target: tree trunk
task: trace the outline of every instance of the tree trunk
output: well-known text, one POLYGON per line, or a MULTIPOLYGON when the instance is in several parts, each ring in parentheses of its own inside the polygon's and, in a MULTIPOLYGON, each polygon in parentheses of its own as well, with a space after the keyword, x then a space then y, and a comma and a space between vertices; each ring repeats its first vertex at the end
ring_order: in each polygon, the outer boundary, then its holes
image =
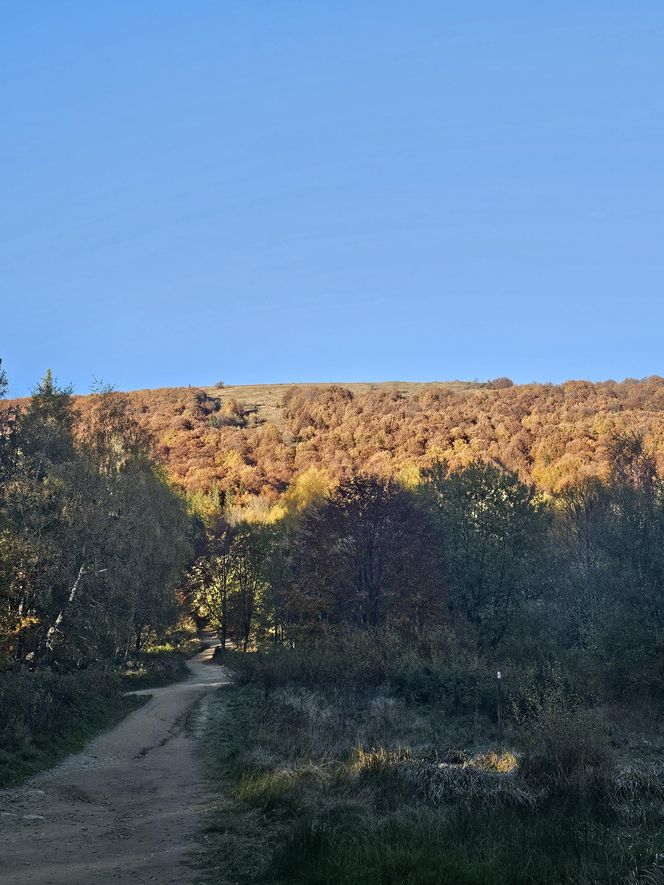
POLYGON ((55 620, 48 629, 45 641, 45 649, 49 652, 53 652, 57 641, 57 636, 61 634, 60 629, 69 608, 76 598, 81 580, 87 572, 83 563, 79 569, 77 576, 65 604, 60 610, 55 620))

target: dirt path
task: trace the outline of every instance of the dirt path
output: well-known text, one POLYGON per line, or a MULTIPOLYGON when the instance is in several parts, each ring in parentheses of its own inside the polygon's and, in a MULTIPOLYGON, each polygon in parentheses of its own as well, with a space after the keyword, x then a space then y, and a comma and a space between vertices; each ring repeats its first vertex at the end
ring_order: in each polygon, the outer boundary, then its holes
POLYGON ((206 787, 195 754, 195 742, 185 729, 186 716, 203 693, 229 681, 223 668, 211 663, 211 647, 188 662, 191 676, 181 683, 140 693, 151 694, 153 698, 111 730, 91 741, 81 753, 68 758, 56 768, 33 777, 21 787, 0 792, 0 884, 5 885, 103 885, 110 883, 181 885, 193 881, 193 872, 185 860, 192 847, 192 837, 206 808, 206 787))

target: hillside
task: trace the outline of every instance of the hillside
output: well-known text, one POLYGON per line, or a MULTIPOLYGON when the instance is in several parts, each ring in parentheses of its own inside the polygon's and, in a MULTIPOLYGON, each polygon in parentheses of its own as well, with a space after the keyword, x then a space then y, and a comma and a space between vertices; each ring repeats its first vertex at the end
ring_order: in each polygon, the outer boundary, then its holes
MULTIPOLYGON (((536 384, 507 386, 505 382, 404 383, 319 385, 272 385, 141 390, 127 394, 142 424, 150 430, 174 480, 186 490, 206 490, 217 484, 221 489, 276 498, 296 474, 315 464, 335 476, 357 468, 408 479, 416 477, 418 469, 441 457, 458 466, 477 458, 495 459, 546 490, 557 490, 574 477, 604 472, 607 442, 615 432, 641 432, 664 470, 664 379, 657 376, 640 381, 602 382, 570 381, 560 385, 536 384)), ((85 413, 87 397, 78 397, 76 406, 85 413)))

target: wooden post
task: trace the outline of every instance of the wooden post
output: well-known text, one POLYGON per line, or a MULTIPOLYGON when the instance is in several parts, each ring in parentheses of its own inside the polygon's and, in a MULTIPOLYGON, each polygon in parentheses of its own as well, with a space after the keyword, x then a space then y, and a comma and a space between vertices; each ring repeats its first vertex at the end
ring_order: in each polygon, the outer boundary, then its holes
POLYGON ((498 724, 498 737, 499 749, 502 750, 502 713, 501 704, 502 700, 501 693, 501 686, 502 676, 501 671, 497 671, 497 702, 498 724))

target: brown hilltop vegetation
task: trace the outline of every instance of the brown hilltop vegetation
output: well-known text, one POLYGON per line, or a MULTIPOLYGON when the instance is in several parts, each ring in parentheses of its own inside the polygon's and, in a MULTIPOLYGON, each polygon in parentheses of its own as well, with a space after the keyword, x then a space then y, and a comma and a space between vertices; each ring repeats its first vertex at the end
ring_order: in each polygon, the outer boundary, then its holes
MULTIPOLYGON (((415 482, 420 469, 441 458, 456 467, 478 458, 494 460, 550 492, 581 476, 605 472, 607 443, 615 433, 641 433, 664 471, 664 378, 654 377, 643 380, 512 385, 505 378, 486 384, 457 382, 424 384, 408 383, 239 386, 223 388, 171 388, 137 391, 127 394, 142 424, 150 431, 175 482, 187 491, 208 490, 214 486, 240 495, 255 494, 275 500, 295 476, 315 464, 335 478, 358 468, 415 482)), ((76 406, 85 414, 87 397, 78 397, 76 406)))

